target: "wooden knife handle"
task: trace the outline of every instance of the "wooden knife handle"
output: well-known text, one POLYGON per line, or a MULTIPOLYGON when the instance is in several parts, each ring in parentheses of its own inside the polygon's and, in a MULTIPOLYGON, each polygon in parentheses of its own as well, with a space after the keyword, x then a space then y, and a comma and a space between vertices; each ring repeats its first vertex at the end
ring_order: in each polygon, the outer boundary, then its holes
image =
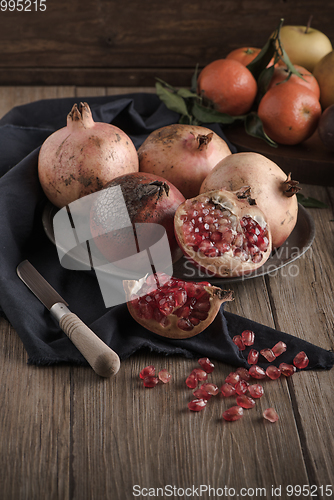
POLYGON ((86 325, 75 314, 70 312, 62 316, 59 321, 59 324, 62 329, 88 362, 95 372, 102 377, 109 377, 116 374, 120 367, 120 360, 118 355, 108 346, 86 325))

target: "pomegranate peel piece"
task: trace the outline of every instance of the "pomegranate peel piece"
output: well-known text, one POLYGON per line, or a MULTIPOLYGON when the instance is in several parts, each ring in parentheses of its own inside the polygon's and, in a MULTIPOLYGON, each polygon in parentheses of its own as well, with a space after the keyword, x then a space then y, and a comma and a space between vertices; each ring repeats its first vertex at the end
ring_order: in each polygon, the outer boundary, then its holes
POLYGON ((165 337, 180 339, 192 337, 200 333, 210 325, 216 316, 223 302, 234 300, 233 292, 214 286, 207 282, 198 283, 192 282, 186 282, 162 273, 156 273, 137 280, 124 280, 123 285, 127 301, 127 307, 132 317, 140 324, 148 330, 165 337))
POLYGON ((250 189, 247 185, 236 192, 228 191, 223 189, 207 192, 185 201, 177 208, 174 219, 175 234, 179 245, 189 260, 212 276, 225 277, 241 276, 251 272, 264 264, 271 254, 271 233, 264 214, 250 197, 250 189))

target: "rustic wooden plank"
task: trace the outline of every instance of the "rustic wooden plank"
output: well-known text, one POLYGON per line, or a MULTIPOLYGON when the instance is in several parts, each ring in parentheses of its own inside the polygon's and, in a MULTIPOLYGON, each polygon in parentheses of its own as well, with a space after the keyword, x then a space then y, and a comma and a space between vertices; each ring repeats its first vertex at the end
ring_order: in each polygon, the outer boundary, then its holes
MULTIPOLYGON (((73 377, 73 456, 73 475, 75 479, 75 498, 89 497, 94 490, 97 497, 119 500, 131 497, 134 485, 149 488, 160 488, 167 484, 182 487, 209 485, 216 488, 227 485, 231 488, 266 488, 269 492, 271 485, 290 484, 296 481, 301 484, 306 484, 308 480, 294 417, 292 405, 286 380, 264 382, 265 394, 252 411, 246 411, 242 421, 228 424, 221 419, 222 412, 234 403, 235 399, 212 398, 203 412, 194 414, 188 410, 187 403, 193 398, 191 390, 186 387, 185 380, 190 371, 198 365, 196 359, 191 360, 176 356, 166 357, 151 353, 138 353, 122 363, 121 369, 113 381, 95 381, 90 372, 86 372, 86 383, 73 377), (167 386, 159 385, 153 389, 144 389, 139 378, 140 369, 151 363, 158 369, 166 368, 172 373, 173 379, 167 386), (262 410, 274 404, 280 415, 280 422, 272 426, 263 421, 262 410), (91 477, 78 477, 89 466, 93 468, 91 477), (82 433, 83 422, 92 432, 82 433), (92 484, 91 478, 96 476, 100 479, 92 484), (287 456, 286 443, 289 443, 289 457, 287 456), (89 450, 89 455, 82 450, 89 450)), ((263 278, 233 285, 238 298, 229 310, 273 326, 269 302, 263 278)), ((220 387, 228 373, 235 368, 215 361, 215 370, 208 378, 220 387)))
POLYGON ((66 97, 70 97, 74 95, 74 86, 60 86, 62 87, 54 86, 47 87, 33 86, 20 86, 16 87, 8 86, 0 86, 0 117, 1 117, 15 106, 26 104, 41 99, 49 99, 66 97))
POLYGON ((44 497, 47 490, 48 499, 69 499, 70 461, 70 367, 49 367, 39 368, 27 365, 27 355, 17 334, 5 319, 0 318, 0 369, 1 389, 0 394, 1 416, 1 446, 0 461, 2 498, 9 500, 24 500, 44 497))
MULTIPOLYGON (((291 273, 278 274, 275 278, 266 278, 273 303, 276 327, 326 349, 334 350, 333 277, 333 250, 334 246, 333 233, 333 209, 310 209, 316 225, 316 237, 311 249, 300 259, 294 263, 294 268, 291 273)), ((332 391, 334 379, 334 371, 314 371, 299 373, 289 379, 289 386, 297 424, 309 477, 309 484, 333 484, 334 458, 334 425, 331 416, 334 410, 332 391)), ((303 186, 303 193, 329 203, 325 188, 313 186, 303 186)))
MULTIPOLYGON (((200 67, 225 55, 234 48, 247 45, 262 47, 271 33, 278 25, 280 18, 284 18, 286 24, 306 24, 310 14, 314 14, 314 0, 271 3, 259 0, 250 8, 245 2, 207 0, 205 6, 200 2, 169 0, 158 4, 152 0, 147 0, 138 7, 138 3, 130 0, 121 9, 116 2, 92 2, 82 7, 82 2, 75 0, 70 5, 62 0, 56 2, 46 2, 47 8, 44 12, 2 12, 0 35, 1 52, 0 57, 0 83, 79 84, 80 73, 86 77, 81 80, 81 85, 93 78, 92 85, 108 85, 106 77, 111 78, 114 85, 132 85, 145 85, 149 84, 147 79, 141 82, 141 72, 144 68, 152 81, 158 68, 164 71, 171 84, 183 84, 182 71, 193 71, 197 63, 200 67), (109 69, 115 70, 111 75, 106 76, 109 69), (181 72, 173 74, 177 67, 181 72)), ((334 41, 331 4, 322 0, 317 5, 313 26, 323 31, 334 41)))

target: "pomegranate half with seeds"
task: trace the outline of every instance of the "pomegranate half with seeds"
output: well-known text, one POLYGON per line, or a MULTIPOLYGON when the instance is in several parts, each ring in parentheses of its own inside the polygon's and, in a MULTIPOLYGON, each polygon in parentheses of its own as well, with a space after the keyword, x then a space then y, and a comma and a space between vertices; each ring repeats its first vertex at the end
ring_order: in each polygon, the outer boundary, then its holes
POLYGON ((233 295, 231 291, 225 291, 206 282, 186 282, 167 275, 163 273, 156 273, 137 281, 131 280, 124 280, 123 285, 126 293, 128 310, 134 319, 140 324, 149 330, 162 336, 177 339, 188 338, 197 335, 210 325, 216 316, 222 303, 233 300, 233 295))
POLYGON ((225 190, 217 190, 204 193, 181 204, 176 211, 174 219, 174 227, 177 240, 185 255, 199 267, 207 271, 209 275, 221 277, 230 277, 241 276, 251 272, 263 265, 269 257, 271 252, 271 234, 269 226, 263 213, 249 196, 249 188, 244 187, 237 192, 232 192, 225 190))

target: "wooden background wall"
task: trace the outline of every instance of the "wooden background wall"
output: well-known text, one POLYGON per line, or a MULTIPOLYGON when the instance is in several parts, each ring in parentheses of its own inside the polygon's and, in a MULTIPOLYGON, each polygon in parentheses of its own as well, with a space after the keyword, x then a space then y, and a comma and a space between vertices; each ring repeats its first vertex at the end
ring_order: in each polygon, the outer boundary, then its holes
POLYGON ((201 67, 215 59, 223 57, 232 49, 246 45, 262 47, 271 33, 278 25, 280 18, 284 18, 284 24, 306 24, 310 15, 314 14, 312 26, 326 33, 334 45, 334 2, 325 0, 123 0, 41 0, 47 6, 45 11, 34 11, 40 0, 18 0, 26 7, 30 6, 31 11, 0 11, 0 85, 23 84, 60 84, 126 86, 154 86, 156 76, 178 86, 188 86, 197 63, 201 67))

